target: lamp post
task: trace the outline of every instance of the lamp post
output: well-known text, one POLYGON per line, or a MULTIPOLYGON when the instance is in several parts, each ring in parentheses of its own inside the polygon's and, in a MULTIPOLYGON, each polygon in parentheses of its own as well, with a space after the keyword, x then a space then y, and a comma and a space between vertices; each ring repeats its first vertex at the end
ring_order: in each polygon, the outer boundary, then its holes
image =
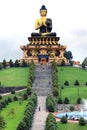
POLYGON ((79 97, 79 87, 78 85, 77 91, 78 99, 79 97))
POLYGON ((63 86, 61 86, 60 89, 60 97, 62 97, 62 90, 63 86))

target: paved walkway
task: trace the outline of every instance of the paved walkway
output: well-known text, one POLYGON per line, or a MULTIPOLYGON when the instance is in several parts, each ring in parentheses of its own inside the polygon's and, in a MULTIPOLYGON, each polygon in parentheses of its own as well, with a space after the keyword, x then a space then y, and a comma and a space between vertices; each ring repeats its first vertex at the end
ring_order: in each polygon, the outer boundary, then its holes
POLYGON ((37 107, 35 113, 33 122, 31 130, 44 130, 45 128, 45 124, 46 118, 48 114, 48 111, 47 113, 45 105, 46 97, 47 96, 38 96, 38 102, 37 107), (40 106, 40 110, 39 112, 39 108, 40 106))

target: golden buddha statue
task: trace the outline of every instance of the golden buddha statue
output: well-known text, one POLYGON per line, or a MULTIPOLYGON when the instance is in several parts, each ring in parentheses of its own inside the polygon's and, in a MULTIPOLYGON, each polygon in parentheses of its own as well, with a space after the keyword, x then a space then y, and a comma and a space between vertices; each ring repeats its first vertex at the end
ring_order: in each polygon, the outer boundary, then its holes
POLYGON ((35 29, 38 30, 39 28, 39 33, 32 33, 31 36, 56 36, 56 33, 51 33, 52 27, 52 20, 50 18, 46 18, 47 14, 47 10, 45 6, 46 5, 42 5, 41 10, 40 8, 40 12, 41 18, 37 19, 35 23, 35 29))

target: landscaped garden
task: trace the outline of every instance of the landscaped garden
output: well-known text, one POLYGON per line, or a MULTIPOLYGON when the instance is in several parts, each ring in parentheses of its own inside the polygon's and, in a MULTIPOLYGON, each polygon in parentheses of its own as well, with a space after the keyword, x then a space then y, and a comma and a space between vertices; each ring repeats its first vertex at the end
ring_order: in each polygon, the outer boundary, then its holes
MULTIPOLYGON (((27 98, 29 98, 28 93, 29 95, 31 94, 31 90, 33 79, 34 79, 33 75, 34 69, 33 71, 32 66, 30 70, 29 67, 21 67, 15 68, 17 67, 14 67, 10 68, 2 69, 0 72, 0 76, 1 86, 23 86, 27 86, 28 88, 26 92, 26 90, 22 92, 15 93, 14 91, 14 90, 10 93, 14 93, 14 94, 7 95, 3 97, 0 101, 1 115, 4 117, 6 124, 7 122, 5 130, 20 130, 21 128, 26 129, 27 129, 28 123, 30 128, 31 124, 29 120, 33 118, 31 115, 35 112, 30 109, 34 110, 33 106, 32 101, 30 102, 31 106, 28 104, 30 106, 26 108, 26 106, 28 102, 27 98), (31 114, 30 112, 31 112, 33 113, 31 114), (24 111, 26 110, 26 112, 24 111), (30 72, 32 73, 29 73, 30 72)), ((57 94, 57 99, 58 101, 59 97, 61 98, 63 102, 62 102, 63 104, 66 97, 69 99, 69 103, 72 104, 76 104, 79 97, 82 99, 83 98, 87 99, 87 78, 86 80, 87 75, 87 71, 83 69, 79 68, 72 67, 66 66, 62 67, 64 66, 59 67, 58 65, 57 70, 54 69, 52 74, 53 76, 53 80, 54 84, 53 85, 53 93, 56 97, 57 94), (57 78, 56 75, 56 71, 57 73, 57 78), (59 91, 56 91, 57 90, 59 91)), ((73 123, 66 123, 58 122, 57 125, 53 117, 50 114, 47 119, 47 123, 46 128, 47 130, 49 125, 50 128, 50 125, 54 128, 55 126, 55 130, 64 130, 62 129, 69 130, 86 130, 87 125, 81 126, 78 122, 77 124, 73 123), (52 120, 51 120, 53 124, 48 125, 50 122, 49 118, 52 118, 52 120)), ((49 111, 50 112, 54 112, 56 107, 55 108, 55 104, 50 96, 48 96, 46 106, 49 111)))

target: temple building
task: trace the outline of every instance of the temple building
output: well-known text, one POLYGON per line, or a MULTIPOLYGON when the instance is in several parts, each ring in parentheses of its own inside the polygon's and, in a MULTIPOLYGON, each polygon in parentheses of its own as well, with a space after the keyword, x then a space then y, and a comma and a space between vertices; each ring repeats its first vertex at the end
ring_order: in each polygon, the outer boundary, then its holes
POLYGON ((24 60, 29 63, 32 59, 36 64, 38 62, 42 64, 47 64, 45 63, 52 62, 54 60, 58 63, 62 63, 60 62, 65 61, 65 63, 67 63, 67 59, 64 56, 64 51, 66 50, 66 46, 64 46, 60 44, 59 43, 60 37, 57 37, 57 36, 56 32, 52 32, 52 21, 51 19, 46 17, 47 15, 47 10, 44 4, 41 8, 40 11, 41 18, 37 19, 35 23, 35 29, 40 31, 38 33, 36 32, 32 32, 30 37, 28 37, 28 43, 27 45, 23 45, 19 48, 21 48, 23 52, 23 56, 21 60, 20 61, 22 62, 24 60))

